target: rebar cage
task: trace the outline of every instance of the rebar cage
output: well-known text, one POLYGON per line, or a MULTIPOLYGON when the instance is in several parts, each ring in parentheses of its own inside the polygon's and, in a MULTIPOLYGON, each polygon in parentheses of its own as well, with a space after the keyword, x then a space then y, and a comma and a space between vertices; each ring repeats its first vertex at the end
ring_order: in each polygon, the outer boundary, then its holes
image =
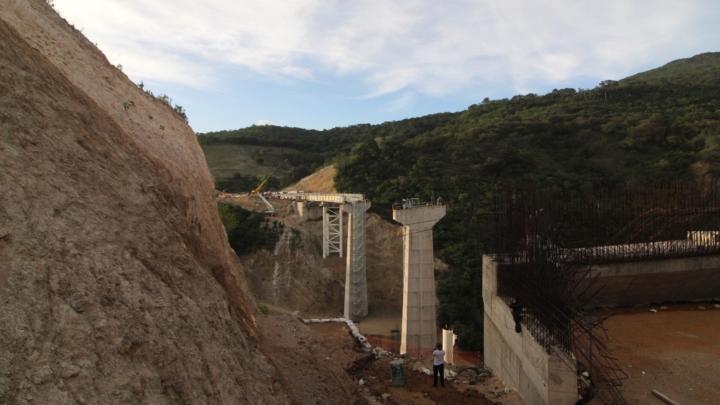
POLYGON ((588 371, 596 394, 605 404, 626 404, 616 387, 627 377, 618 366, 604 342, 605 332, 602 322, 610 316, 610 311, 604 307, 589 271, 593 263, 626 262, 706 255, 720 254, 720 191, 692 183, 674 183, 595 191, 562 192, 521 188, 499 189, 495 196, 496 211, 494 228, 496 260, 498 267, 497 289, 500 297, 510 305, 522 304, 521 325, 550 353, 560 353, 570 360, 574 355, 580 367, 588 371))

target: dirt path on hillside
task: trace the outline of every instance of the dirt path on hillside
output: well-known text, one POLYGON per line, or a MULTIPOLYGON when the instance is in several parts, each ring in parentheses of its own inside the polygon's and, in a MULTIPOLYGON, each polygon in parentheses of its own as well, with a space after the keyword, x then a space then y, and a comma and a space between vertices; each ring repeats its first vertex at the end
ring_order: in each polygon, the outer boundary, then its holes
MULTIPOLYGON (((262 315, 257 318, 262 335, 264 353, 278 371, 277 380, 272 382, 291 398, 293 404, 315 404, 324 405, 347 404, 359 405, 368 403, 360 392, 358 386, 345 370, 346 361, 337 361, 335 353, 328 353, 327 342, 319 340, 317 334, 293 315, 262 315)), ((343 358, 351 358, 353 349, 352 339, 348 337, 351 341, 344 349, 348 351, 343 358)), ((358 356, 363 352, 357 347, 358 356)))
MULTIPOLYGON (((610 339, 608 343, 621 368, 629 377, 620 389, 628 404, 663 404, 651 395, 653 388, 684 405, 707 405, 720 403, 720 309, 714 308, 715 303, 696 304, 668 304, 663 311, 660 306, 614 309, 616 315, 605 322, 610 339), (649 312, 652 307, 657 313, 649 312), (697 309, 704 306, 705 310, 697 309)), ((600 405, 600 401, 594 400, 591 405, 600 405)))

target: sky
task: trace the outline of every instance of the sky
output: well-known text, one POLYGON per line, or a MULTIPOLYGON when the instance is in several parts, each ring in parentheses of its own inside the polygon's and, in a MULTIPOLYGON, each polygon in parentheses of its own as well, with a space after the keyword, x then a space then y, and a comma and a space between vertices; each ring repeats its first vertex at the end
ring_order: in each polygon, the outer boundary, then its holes
POLYGON ((120 65, 132 80, 157 94, 167 94, 187 111, 191 127, 197 132, 237 129, 253 125, 273 125, 321 129, 365 123, 374 124, 437 113, 461 111, 487 98, 500 99, 528 93, 544 94, 556 88, 594 88, 601 80, 619 79, 701 53, 720 51, 720 3, 716 0, 470 0, 351 0, 97 0, 54 0, 56 10, 102 50, 112 65, 120 65))

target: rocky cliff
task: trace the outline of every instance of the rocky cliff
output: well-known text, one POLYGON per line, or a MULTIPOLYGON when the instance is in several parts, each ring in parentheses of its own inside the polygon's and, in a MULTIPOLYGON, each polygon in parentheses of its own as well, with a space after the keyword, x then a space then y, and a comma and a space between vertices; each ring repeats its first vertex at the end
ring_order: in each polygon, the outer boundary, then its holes
MULTIPOLYGON (((0 403, 194 403, 286 403, 298 401, 285 392, 283 384, 291 375, 278 379, 277 365, 263 353, 269 350, 261 329, 256 325, 257 307, 246 283, 240 262, 231 250, 217 214, 210 174, 193 132, 171 108, 141 91, 119 70, 111 65, 102 53, 42 0, 0 0, 0 259, 0 403)), ((304 387, 320 404, 337 402, 311 392, 350 392, 342 375, 323 385, 304 387)), ((314 348, 301 348, 312 357, 314 348)))

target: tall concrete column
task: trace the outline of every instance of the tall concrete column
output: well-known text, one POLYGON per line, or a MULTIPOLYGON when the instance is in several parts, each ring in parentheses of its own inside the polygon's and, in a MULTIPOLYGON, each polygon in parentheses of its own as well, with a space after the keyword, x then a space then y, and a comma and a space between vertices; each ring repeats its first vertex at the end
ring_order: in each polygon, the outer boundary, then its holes
POLYGON ((418 206, 406 209, 393 210, 393 219, 403 224, 404 258, 404 274, 403 307, 401 341, 401 353, 407 353, 408 344, 424 347, 433 347, 437 341, 437 328, 436 321, 433 241, 432 228, 434 224, 446 215, 446 207, 441 205, 432 205, 428 206, 418 206))
POLYGON ((370 208, 371 204, 369 200, 351 202, 344 205, 345 209, 348 213, 347 253, 346 279, 345 292, 344 317, 356 321, 360 321, 366 317, 368 313, 366 268, 365 225, 365 212, 370 208))

